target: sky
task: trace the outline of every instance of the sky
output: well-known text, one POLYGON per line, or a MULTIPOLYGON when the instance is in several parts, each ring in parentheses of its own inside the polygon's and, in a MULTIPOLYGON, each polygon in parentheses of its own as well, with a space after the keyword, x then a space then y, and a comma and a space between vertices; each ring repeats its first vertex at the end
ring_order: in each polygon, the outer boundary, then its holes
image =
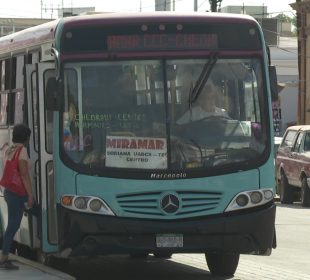
MULTIPOLYGON (((77 0, 11 0, 3 1, 0 12, 0 17, 13 17, 50 18, 57 18, 58 13, 57 10, 62 7, 87 7, 91 6, 96 8, 96 11, 114 12, 119 11, 133 12, 142 10, 143 11, 154 11, 155 0, 77 0)), ((295 13, 289 5, 290 3, 294 3, 296 0, 243 0, 222 0, 221 6, 223 7, 231 5, 236 5, 267 6, 267 12, 275 16, 279 13, 284 13, 291 16, 295 13)), ((175 2, 176 11, 194 11, 194 0, 174 0, 175 2)), ((210 10, 209 0, 198 0, 198 11, 203 11, 210 10)))

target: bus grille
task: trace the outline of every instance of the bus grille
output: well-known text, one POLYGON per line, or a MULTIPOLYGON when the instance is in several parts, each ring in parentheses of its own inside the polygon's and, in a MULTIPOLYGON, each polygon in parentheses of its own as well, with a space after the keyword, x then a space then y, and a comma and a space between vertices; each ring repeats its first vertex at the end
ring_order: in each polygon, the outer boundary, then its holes
POLYGON ((222 196, 222 193, 218 192, 202 191, 178 191, 176 192, 150 192, 118 195, 117 198, 118 205, 121 207, 122 211, 125 216, 132 216, 146 218, 170 216, 172 218, 177 216, 179 218, 206 215, 208 214, 218 206, 222 196), (171 194, 177 198, 179 202, 178 210, 174 213, 166 213, 162 208, 161 202, 164 196, 171 194))

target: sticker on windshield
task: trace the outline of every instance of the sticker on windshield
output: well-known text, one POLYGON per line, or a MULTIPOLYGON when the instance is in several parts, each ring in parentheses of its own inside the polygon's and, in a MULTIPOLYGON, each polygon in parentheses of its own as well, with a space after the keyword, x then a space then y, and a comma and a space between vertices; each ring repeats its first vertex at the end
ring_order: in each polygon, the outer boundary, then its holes
POLYGON ((130 168, 147 169, 167 169, 167 143, 165 138, 134 137, 118 136, 107 136, 106 141, 106 166, 109 167, 130 168))

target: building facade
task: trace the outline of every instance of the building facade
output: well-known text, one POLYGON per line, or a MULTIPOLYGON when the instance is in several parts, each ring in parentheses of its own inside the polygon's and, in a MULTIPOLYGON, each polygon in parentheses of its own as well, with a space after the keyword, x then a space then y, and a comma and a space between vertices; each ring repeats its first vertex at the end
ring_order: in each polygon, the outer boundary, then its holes
POLYGON ((310 124, 310 59, 309 61, 310 53, 310 0, 297 0, 296 2, 291 4, 292 8, 297 11, 297 22, 298 44, 298 66, 300 79, 299 82, 298 109, 298 124, 310 124))
POLYGON ((270 49, 271 64, 275 65, 277 70, 277 76, 279 85, 278 88, 279 89, 278 100, 273 102, 274 131, 276 136, 282 136, 288 126, 298 123, 298 83, 299 79, 298 70, 298 59, 297 38, 292 36, 290 23, 281 23, 278 19, 269 17, 267 6, 248 6, 241 5, 237 6, 228 6, 220 9, 221 12, 243 14, 247 14, 252 16, 261 24, 266 42, 270 49))

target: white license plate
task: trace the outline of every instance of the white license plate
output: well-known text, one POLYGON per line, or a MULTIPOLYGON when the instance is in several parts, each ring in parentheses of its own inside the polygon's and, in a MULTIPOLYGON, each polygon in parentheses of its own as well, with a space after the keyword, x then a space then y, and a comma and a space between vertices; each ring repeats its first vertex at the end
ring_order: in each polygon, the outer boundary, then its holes
POLYGON ((170 248, 183 247, 183 235, 181 234, 157 234, 156 237, 156 246, 159 248, 170 248))

